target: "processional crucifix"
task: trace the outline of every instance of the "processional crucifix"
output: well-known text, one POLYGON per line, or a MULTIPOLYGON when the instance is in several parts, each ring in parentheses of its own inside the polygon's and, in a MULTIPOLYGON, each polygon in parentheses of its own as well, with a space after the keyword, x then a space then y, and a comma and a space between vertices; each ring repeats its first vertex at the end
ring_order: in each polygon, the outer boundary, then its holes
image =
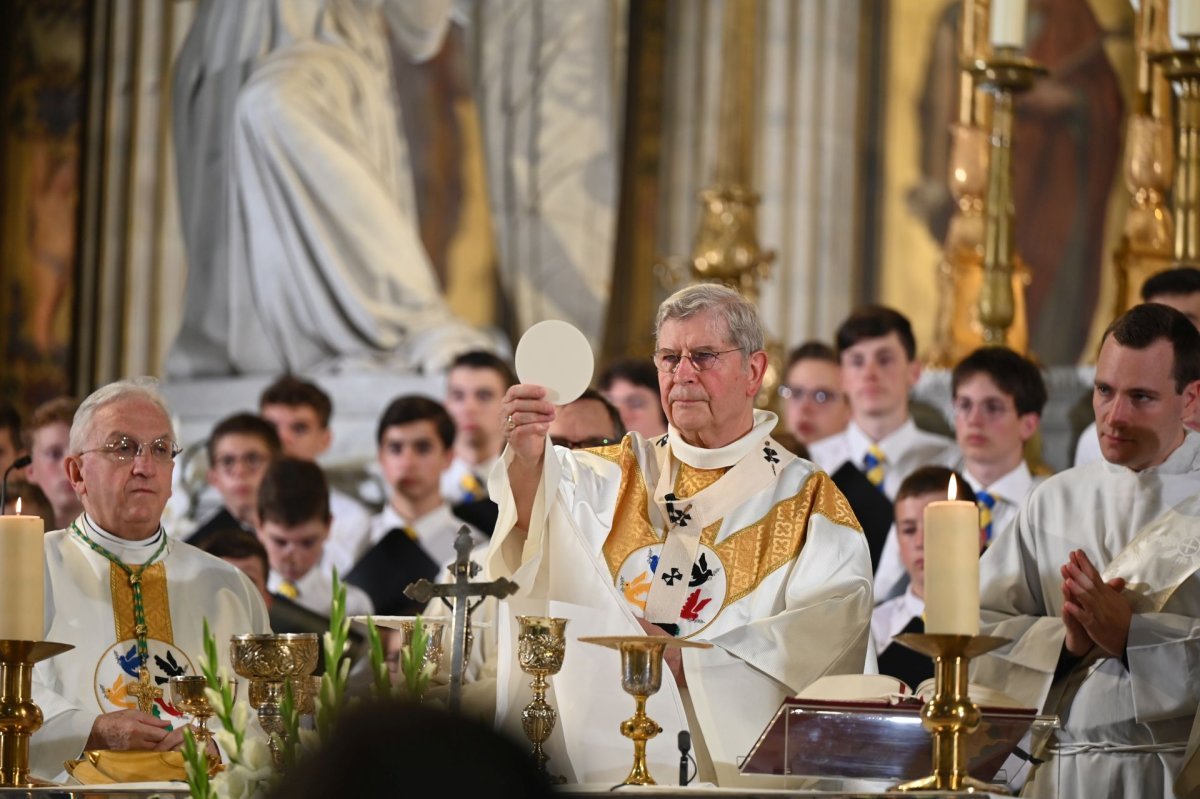
POLYGON ((490 582, 470 582, 481 571, 481 567, 469 558, 474 540, 467 525, 460 528, 455 541, 456 561, 447 568, 455 579, 450 583, 435 584, 424 578, 411 583, 403 590, 406 597, 418 602, 427 603, 434 597, 440 598, 449 606, 453 602, 452 651, 449 693, 449 709, 456 713, 460 707, 466 645, 469 628, 469 616, 487 596, 494 596, 501 599, 518 591, 518 584, 504 577, 490 582), (473 597, 479 598, 471 603, 473 597))

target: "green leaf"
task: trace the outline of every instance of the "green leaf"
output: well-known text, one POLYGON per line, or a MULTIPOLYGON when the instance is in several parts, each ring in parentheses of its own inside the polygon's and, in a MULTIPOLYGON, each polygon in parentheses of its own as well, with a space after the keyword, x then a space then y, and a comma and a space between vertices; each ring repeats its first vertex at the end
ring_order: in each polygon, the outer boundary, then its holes
POLYGON ((423 667, 430 638, 426 632, 422 616, 418 614, 415 618, 412 640, 410 644, 401 649, 401 669, 404 676, 407 690, 411 698, 419 700, 428 688, 429 680, 429 675, 423 667))
POLYGON ((299 735, 300 715, 295 697, 292 681, 289 679, 284 681, 284 696, 280 706, 281 719, 284 727, 282 744, 282 758, 285 769, 295 765, 299 735))
POLYGON ((334 719, 342 704, 348 679, 349 663, 346 659, 346 647, 349 636, 350 621, 346 616, 346 589, 335 568, 333 574, 333 594, 331 602, 329 632, 324 636, 325 666, 321 690, 322 701, 317 713, 316 725, 322 742, 328 741, 334 719))
POLYGON ((386 664, 381 636, 373 618, 368 616, 368 639, 371 670, 374 682, 374 695, 378 698, 385 698, 390 696, 393 690, 390 675, 386 664))
POLYGON ((187 782, 192 799, 216 799, 216 794, 211 785, 208 774, 208 762, 207 753, 199 751, 192 730, 189 728, 184 730, 183 741, 183 752, 187 777, 187 782))

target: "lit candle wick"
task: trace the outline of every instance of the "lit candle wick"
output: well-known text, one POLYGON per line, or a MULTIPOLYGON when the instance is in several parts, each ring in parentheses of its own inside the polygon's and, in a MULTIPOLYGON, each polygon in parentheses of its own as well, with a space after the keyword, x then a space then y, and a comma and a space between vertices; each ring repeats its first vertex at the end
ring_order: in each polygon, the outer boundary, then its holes
POLYGON ((957 498, 957 482, 955 477, 952 473, 948 486, 947 497, 948 501, 955 501, 957 498))
POLYGON ((15 504, 15 515, 21 515, 22 503, 22 498, 18 497, 15 504))

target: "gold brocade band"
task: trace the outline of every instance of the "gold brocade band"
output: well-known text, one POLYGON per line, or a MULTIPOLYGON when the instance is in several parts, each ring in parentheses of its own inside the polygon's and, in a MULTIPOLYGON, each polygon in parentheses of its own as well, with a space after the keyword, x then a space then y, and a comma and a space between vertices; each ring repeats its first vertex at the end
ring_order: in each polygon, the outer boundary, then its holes
MULTIPOLYGON (((147 628, 146 637, 173 644, 173 636, 165 564, 157 561, 141 574, 141 587, 144 609, 144 615, 147 628)), ((110 564, 110 583, 116 640, 121 641, 136 638, 133 590, 128 575, 114 564, 110 564)))

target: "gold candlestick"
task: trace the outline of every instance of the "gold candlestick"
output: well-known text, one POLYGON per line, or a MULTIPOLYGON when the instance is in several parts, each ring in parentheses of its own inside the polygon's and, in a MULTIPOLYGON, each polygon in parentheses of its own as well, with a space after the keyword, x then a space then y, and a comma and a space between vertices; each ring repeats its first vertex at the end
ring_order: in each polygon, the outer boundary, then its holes
POLYGON ((42 727, 43 717, 41 710, 32 698, 31 680, 33 664, 73 649, 72 645, 44 641, 0 640, 0 787, 31 787, 39 783, 31 780, 29 773, 29 742, 31 735, 42 727))
POLYGON ((992 133, 985 212, 984 247, 984 275, 978 303, 978 317, 986 344, 1004 345, 1008 328, 1015 317, 1015 296, 1013 288, 1013 273, 1017 263, 1014 251, 1012 180, 1013 95, 1031 89, 1036 78, 1047 73, 1045 68, 1011 48, 998 48, 992 57, 974 60, 971 71, 979 86, 993 92, 992 133))
POLYGON ((982 719, 978 706, 972 703, 968 695, 968 665, 971 658, 998 648, 1010 640, 1001 637, 913 633, 897 635, 894 640, 913 650, 933 657, 935 664, 935 695, 921 710, 922 724, 932 735, 932 774, 928 777, 899 785, 895 790, 904 791, 942 790, 1009 794, 1004 787, 991 784, 969 777, 964 736, 977 731, 982 719))
POLYGON ((1168 51, 1154 56, 1151 61, 1161 66, 1164 74, 1176 88, 1179 101, 1177 124, 1177 155, 1173 195, 1175 218, 1175 266, 1194 266, 1200 263, 1200 36, 1186 36, 1188 47, 1183 50, 1168 51))
POLYGON ((601 636, 579 638, 581 642, 594 644, 618 650, 621 656, 622 688, 635 698, 635 714, 621 724, 621 734, 634 742, 634 760, 631 770, 622 785, 656 785, 649 772, 646 754, 646 743, 663 731, 661 726, 647 715, 645 710, 647 699, 661 688, 663 655, 666 647, 689 648, 711 648, 711 644, 661 636, 601 636))

